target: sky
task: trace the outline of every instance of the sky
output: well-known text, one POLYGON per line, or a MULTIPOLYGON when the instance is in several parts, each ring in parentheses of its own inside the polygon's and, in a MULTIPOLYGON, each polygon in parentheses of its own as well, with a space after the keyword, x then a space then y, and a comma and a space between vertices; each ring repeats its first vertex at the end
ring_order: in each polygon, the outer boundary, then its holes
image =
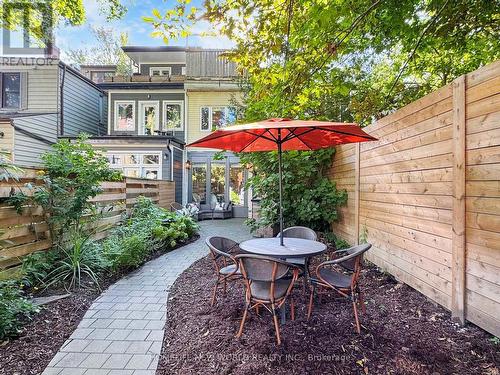
MULTIPOLYGON (((98 0, 84 0, 84 4, 86 12, 86 20, 84 24, 79 26, 60 25, 56 31, 56 44, 61 51, 61 55, 64 61, 66 56, 64 52, 69 48, 75 49, 89 47, 95 44, 95 41, 89 27, 102 27, 113 28, 117 33, 124 32, 128 33, 129 45, 139 46, 160 46, 165 45, 161 38, 153 38, 150 34, 153 30, 151 26, 142 20, 142 16, 151 16, 152 9, 156 8, 162 12, 171 7, 175 0, 122 0, 122 3, 128 8, 128 12, 122 19, 113 21, 107 21, 106 16, 100 13, 98 0)), ((203 37, 192 35, 188 38, 188 46, 192 47, 194 46, 208 48, 229 48, 233 46, 233 43, 225 37, 203 37)), ((205 22, 200 22, 193 28, 193 34, 208 30, 208 24, 205 22)), ((170 45, 175 45, 186 46, 186 39, 180 39, 176 41, 171 41, 170 45)), ((200 7, 201 0, 193 0, 190 6, 200 7)))

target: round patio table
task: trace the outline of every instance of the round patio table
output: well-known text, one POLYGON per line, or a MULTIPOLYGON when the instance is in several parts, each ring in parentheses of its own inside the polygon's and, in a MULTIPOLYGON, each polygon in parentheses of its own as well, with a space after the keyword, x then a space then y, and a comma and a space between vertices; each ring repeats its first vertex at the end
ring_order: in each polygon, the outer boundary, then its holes
MULTIPOLYGON (((326 245, 318 241, 296 238, 284 238, 284 246, 280 246, 280 237, 275 237, 271 238, 258 238, 249 240, 242 242, 239 246, 244 252, 290 260, 293 262, 293 258, 305 258, 304 271, 304 275, 307 281, 309 278, 309 274, 308 265, 310 257, 321 254, 327 249, 326 245)), ((281 323, 284 324, 286 320, 285 315, 285 304, 280 312, 281 318, 281 323)))
POLYGON ((284 238, 284 246, 280 246, 280 237, 274 237, 272 238, 258 238, 245 241, 239 244, 240 249, 248 253, 268 256, 280 258, 308 258, 322 253, 327 249, 326 245, 320 242, 311 240, 296 238, 284 238))

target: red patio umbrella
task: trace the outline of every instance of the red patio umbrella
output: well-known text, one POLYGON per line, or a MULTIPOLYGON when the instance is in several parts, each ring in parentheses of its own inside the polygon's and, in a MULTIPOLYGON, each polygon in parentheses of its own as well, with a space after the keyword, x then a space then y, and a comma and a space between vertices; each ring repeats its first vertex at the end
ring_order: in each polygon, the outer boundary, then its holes
POLYGON ((305 120, 295 120, 284 118, 275 118, 253 123, 231 126, 217 130, 210 134, 188 145, 190 147, 202 147, 220 149, 228 151, 239 152, 278 151, 279 159, 280 230, 280 242, 283 246, 283 218, 282 195, 282 151, 293 150, 315 150, 332 147, 336 145, 377 140, 363 131, 356 123, 339 123, 323 121, 305 120))

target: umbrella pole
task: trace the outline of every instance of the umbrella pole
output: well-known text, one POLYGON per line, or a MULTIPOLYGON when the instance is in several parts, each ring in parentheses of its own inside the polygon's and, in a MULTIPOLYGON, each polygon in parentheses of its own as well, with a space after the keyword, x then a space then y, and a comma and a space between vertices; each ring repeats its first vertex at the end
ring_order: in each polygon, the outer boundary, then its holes
POLYGON ((280 245, 284 247, 283 238, 283 208, 282 197, 283 193, 282 188, 282 150, 281 133, 281 129, 278 129, 278 138, 277 142, 278 146, 279 168, 279 209, 280 231, 280 245))

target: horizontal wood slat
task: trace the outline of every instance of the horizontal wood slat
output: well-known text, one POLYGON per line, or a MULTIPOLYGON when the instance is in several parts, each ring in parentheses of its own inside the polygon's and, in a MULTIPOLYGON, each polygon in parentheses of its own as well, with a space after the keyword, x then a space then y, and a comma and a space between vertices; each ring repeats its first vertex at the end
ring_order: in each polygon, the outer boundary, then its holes
POLYGON ((459 78, 450 84, 418 100, 364 128, 370 134, 377 137, 378 141, 361 143, 358 158, 353 144, 337 146, 328 176, 339 188, 348 191, 348 203, 339 210, 339 221, 332 224, 332 230, 340 237, 354 244, 357 240, 356 233, 364 233, 368 241, 374 245, 366 257, 383 269, 447 308, 453 309, 455 317, 468 320, 496 335, 500 335, 500 230, 500 60, 459 78))
MULTIPOLYGON (((21 262, 23 257, 34 252, 47 250, 52 247, 48 225, 45 221, 44 213, 42 207, 24 206, 18 214, 14 208, 3 203, 0 207, 0 240, 4 240, 3 246, 0 250, 0 277, 7 277, 16 273, 8 269, 16 269, 21 262)), ((111 228, 120 223, 127 208, 131 208, 137 201, 139 196, 147 196, 162 207, 169 208, 174 199, 175 193, 175 183, 171 181, 136 179, 127 178, 122 181, 105 182, 101 184, 102 193, 89 200, 97 205, 100 218, 87 224, 96 230, 94 240, 103 239, 108 235, 111 228)), ((7 197, 13 192, 23 191, 27 194, 32 194, 33 190, 25 187, 26 183, 37 184, 36 176, 41 172, 34 169, 26 169, 18 181, 3 181, 0 185, 0 197, 7 197)))

